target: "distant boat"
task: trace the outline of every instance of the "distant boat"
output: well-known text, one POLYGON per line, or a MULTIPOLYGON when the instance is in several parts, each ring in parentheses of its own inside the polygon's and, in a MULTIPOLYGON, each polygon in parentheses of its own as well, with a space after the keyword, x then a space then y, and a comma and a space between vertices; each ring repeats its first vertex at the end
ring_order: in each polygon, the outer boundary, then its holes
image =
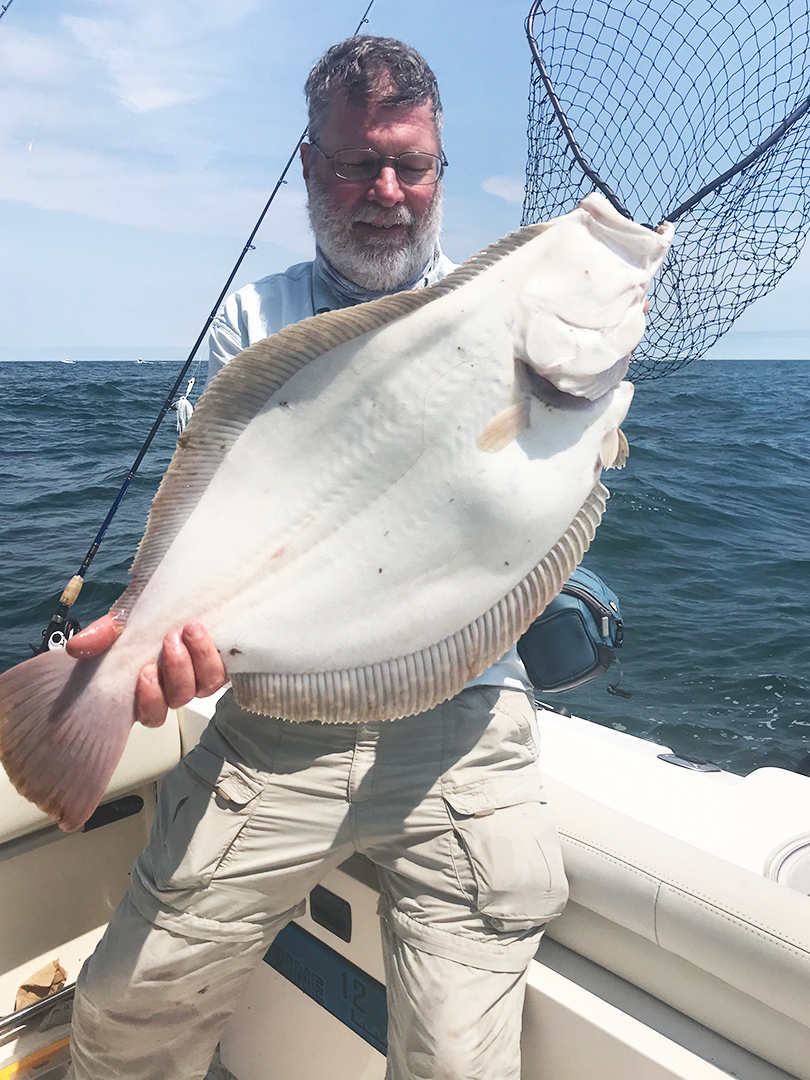
POLYGON ((74 360, 69 358, 65 358, 61 360, 61 362, 67 364, 74 364, 77 362, 74 360))
POLYGON ((142 358, 138 358, 136 362, 139 364, 142 364, 146 362, 142 359, 142 358))

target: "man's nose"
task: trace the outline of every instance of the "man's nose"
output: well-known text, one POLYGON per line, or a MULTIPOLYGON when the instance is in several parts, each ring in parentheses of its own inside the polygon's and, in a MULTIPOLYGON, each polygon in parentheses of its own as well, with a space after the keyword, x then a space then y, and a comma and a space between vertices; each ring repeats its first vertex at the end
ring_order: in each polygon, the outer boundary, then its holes
POLYGON ((394 167, 386 164, 382 169, 369 188, 368 196, 369 200, 379 202, 382 206, 391 207, 404 202, 405 195, 394 167))

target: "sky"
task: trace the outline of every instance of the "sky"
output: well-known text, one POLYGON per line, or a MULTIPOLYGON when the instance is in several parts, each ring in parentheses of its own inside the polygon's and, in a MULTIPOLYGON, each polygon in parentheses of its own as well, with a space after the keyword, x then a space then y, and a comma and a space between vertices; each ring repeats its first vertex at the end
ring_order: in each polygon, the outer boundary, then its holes
MULTIPOLYGON (((307 120, 302 86, 311 65, 328 46, 353 32, 367 3, 258 0, 15 0, 0 21, 0 358, 75 355, 181 355, 194 341, 307 120)), ((403 39, 422 51, 438 76, 445 110, 445 218, 443 247, 458 262, 520 224, 525 159, 530 60, 522 26, 530 2, 519 0, 375 0, 365 31, 403 39)), ((810 339, 810 250, 774 291, 747 310, 721 350, 753 349, 804 352, 810 339)), ((312 256, 304 189, 297 164, 290 173, 234 283, 234 288, 312 256)))

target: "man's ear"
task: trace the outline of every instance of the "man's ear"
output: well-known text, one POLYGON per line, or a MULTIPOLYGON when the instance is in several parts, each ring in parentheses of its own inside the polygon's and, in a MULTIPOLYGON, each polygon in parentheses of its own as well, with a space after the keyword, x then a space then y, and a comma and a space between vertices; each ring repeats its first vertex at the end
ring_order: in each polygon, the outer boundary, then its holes
POLYGON ((303 179, 304 177, 305 183, 308 179, 309 173, 308 159, 308 155, 310 147, 308 143, 302 143, 299 149, 302 165, 303 179))

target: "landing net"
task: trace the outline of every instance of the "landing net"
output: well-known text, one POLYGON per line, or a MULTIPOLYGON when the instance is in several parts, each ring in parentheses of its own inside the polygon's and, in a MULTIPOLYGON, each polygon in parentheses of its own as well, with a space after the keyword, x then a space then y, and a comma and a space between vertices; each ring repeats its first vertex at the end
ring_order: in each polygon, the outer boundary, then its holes
POLYGON ((647 225, 677 219, 675 241, 653 287, 647 332, 635 355, 629 377, 635 382, 662 376, 703 355, 751 302, 771 290, 799 256, 810 221, 810 3, 751 0, 534 0, 526 30, 536 47, 530 92, 529 153, 523 223, 533 223, 569 211, 578 200, 597 187, 634 220, 647 225), (551 90, 540 75, 541 59, 551 90))

